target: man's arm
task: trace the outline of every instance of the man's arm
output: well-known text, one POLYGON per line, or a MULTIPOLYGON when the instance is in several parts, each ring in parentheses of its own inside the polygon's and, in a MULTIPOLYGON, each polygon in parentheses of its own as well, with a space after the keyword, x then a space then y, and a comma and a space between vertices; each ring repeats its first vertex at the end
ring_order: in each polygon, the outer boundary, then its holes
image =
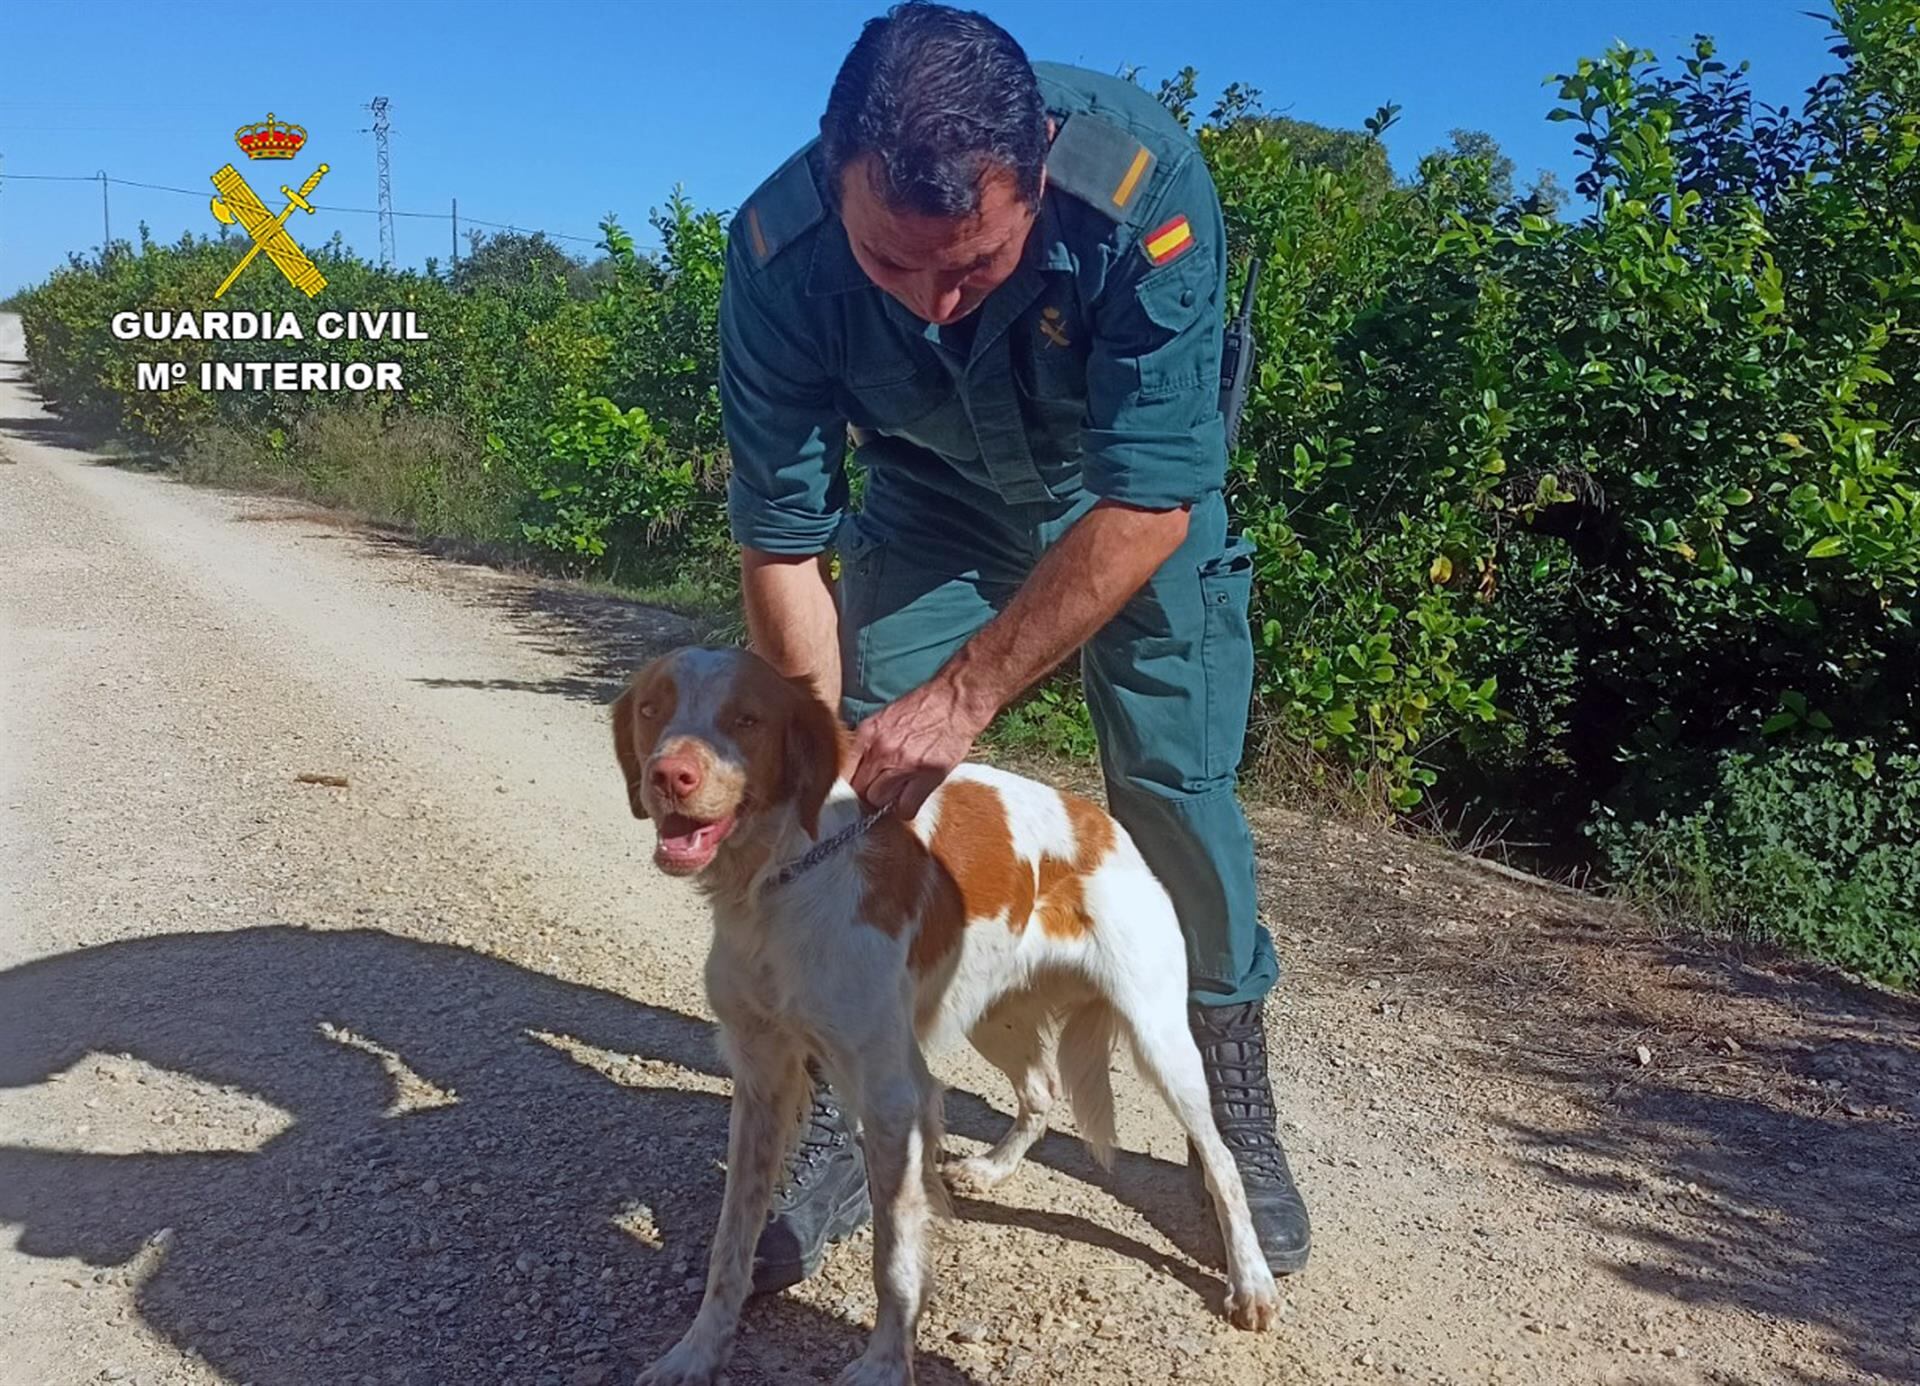
POLYGON ((1186 509, 1147 510, 1101 500, 1051 546, 1005 609, 954 655, 935 677, 862 725, 856 741, 854 787, 869 804, 892 804, 902 816, 911 817, 1002 709, 1108 624, 1186 538, 1189 519, 1186 509))
POLYGON ((837 609, 822 557, 775 554, 751 548, 742 548, 742 595, 752 648, 783 674, 808 677, 829 708, 838 709, 841 687, 837 609))
POLYGON ((720 392, 723 421, 733 461, 728 484, 729 527, 741 553, 742 599, 753 648, 784 674, 809 677, 828 706, 837 708, 841 681, 837 637, 837 611, 821 556, 831 545, 848 500, 843 464, 847 429, 821 362, 825 353, 811 335, 791 281, 767 282, 749 252, 749 237, 732 237, 720 306, 720 392))

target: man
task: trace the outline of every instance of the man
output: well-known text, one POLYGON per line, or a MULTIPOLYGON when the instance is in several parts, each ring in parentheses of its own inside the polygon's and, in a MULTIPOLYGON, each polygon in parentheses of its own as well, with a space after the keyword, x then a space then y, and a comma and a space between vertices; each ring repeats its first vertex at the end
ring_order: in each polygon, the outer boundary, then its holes
MULTIPOLYGON (((734 220, 721 313, 723 415, 734 463, 728 501, 754 647, 787 674, 805 675, 857 725, 853 784, 867 802, 910 817, 1001 709, 1078 648, 1111 806, 1173 896, 1189 946, 1192 1016, 1222 1134, 1240 1163, 1262 1244, 1276 1273, 1304 1266, 1310 1223, 1277 1137, 1261 1009, 1278 969, 1257 915, 1251 837, 1234 792, 1251 694, 1250 545, 1226 531, 1224 426, 1218 403, 1225 278, 1222 213, 1205 164, 1181 126, 1149 96, 1124 80, 1052 65, 1032 66, 1011 36, 979 14, 913 2, 867 24, 835 80, 819 135, 751 195, 734 220), (869 479, 862 507, 850 516, 844 460, 850 426, 869 479), (838 600, 820 556, 833 547, 842 558, 838 600)), ((815 1272, 828 1245, 870 1217, 859 1147, 830 1090, 821 1086, 758 1248, 756 1288, 781 1289, 815 1272)))

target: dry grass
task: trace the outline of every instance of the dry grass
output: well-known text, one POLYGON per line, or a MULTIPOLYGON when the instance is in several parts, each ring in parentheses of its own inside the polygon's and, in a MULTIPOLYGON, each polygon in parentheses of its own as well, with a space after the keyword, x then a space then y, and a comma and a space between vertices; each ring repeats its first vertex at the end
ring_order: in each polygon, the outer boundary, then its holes
POLYGON ((402 525, 428 538, 448 538, 483 544, 510 543, 518 539, 515 480, 490 463, 477 443, 448 420, 407 414, 385 418, 369 410, 319 410, 305 417, 278 447, 263 446, 257 439, 232 430, 214 429, 198 441, 181 462, 181 475, 191 481, 295 497, 349 510, 378 522, 402 525))

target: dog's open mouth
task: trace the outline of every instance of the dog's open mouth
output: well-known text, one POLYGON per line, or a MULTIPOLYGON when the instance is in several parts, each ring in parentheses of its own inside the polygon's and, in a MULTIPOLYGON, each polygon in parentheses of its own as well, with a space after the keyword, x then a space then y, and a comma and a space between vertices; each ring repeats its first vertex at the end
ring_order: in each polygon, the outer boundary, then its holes
POLYGON ((658 820, 658 841, 655 854, 656 865, 673 874, 690 874, 702 870, 711 862, 719 847, 734 829, 736 820, 732 813, 712 822, 705 822, 680 814, 669 814, 658 820))

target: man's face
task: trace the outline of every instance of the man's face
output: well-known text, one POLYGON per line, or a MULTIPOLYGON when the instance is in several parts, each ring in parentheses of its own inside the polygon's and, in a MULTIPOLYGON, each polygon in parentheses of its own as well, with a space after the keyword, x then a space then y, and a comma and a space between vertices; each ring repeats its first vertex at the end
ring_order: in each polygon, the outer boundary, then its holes
POLYGON ((889 209, 873 185, 869 156, 851 164, 842 175, 840 210, 854 256, 870 279, 921 319, 938 326, 954 323, 971 313, 1018 268, 1037 212, 1020 199, 1012 172, 994 169, 983 180, 977 212, 955 219, 889 209))

